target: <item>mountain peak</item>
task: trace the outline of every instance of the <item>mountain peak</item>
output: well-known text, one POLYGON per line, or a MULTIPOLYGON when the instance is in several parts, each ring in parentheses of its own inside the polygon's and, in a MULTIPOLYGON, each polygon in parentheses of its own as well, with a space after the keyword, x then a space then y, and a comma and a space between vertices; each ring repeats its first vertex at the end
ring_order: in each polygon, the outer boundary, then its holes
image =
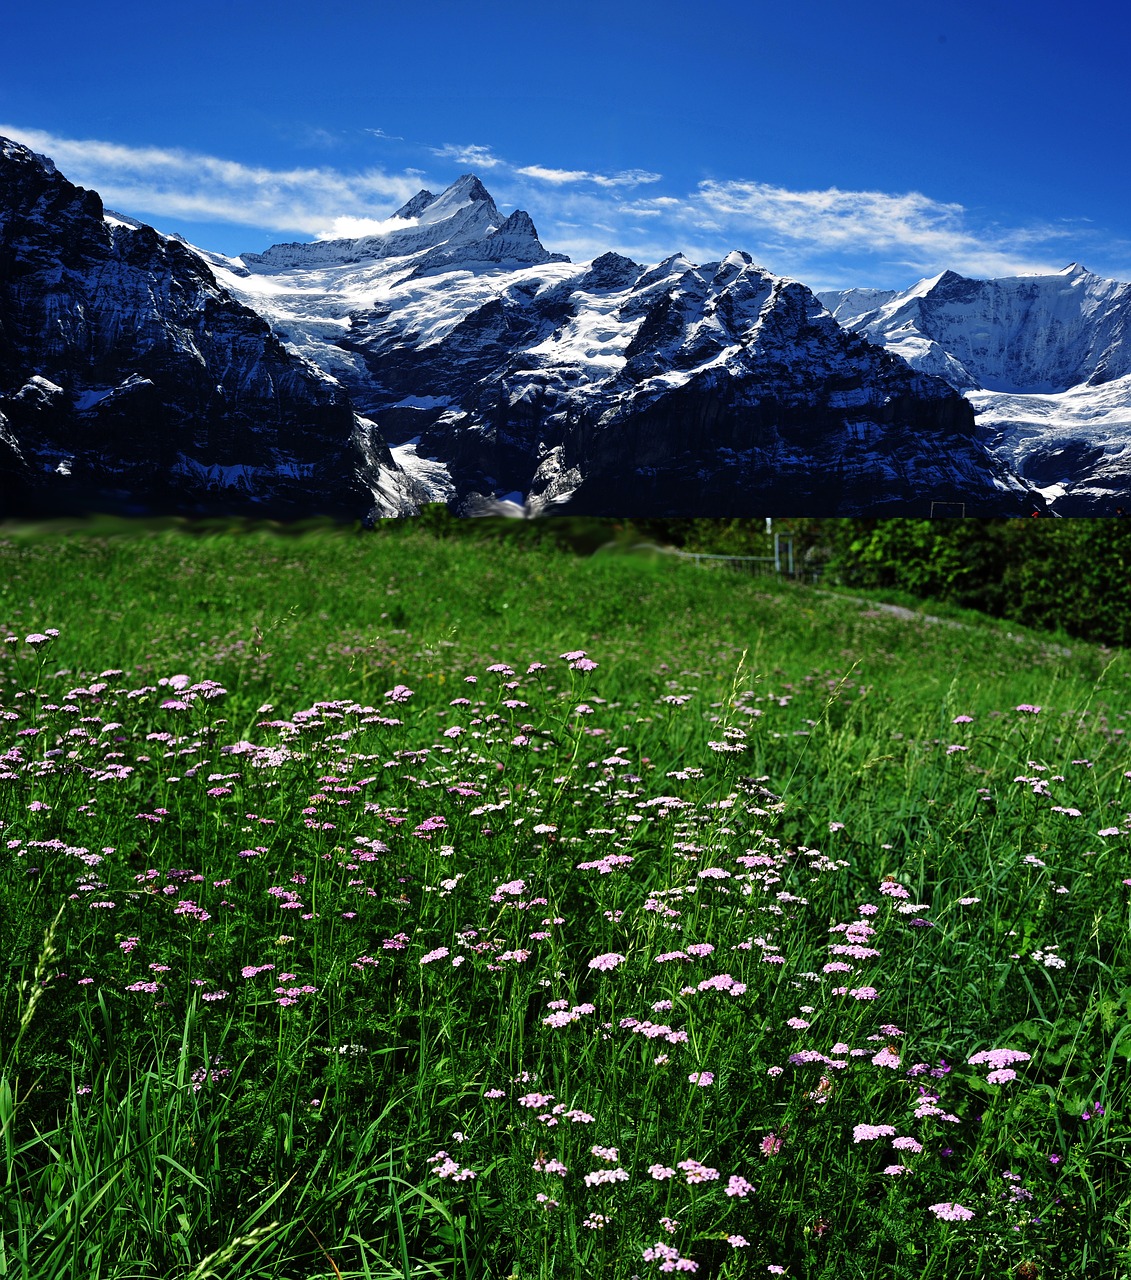
POLYGON ((1061 276, 1068 277, 1075 277, 1077 276, 1091 274, 1084 266, 1074 261, 1057 273, 1061 276))
POLYGON ((470 200, 492 201, 491 195, 476 174, 468 173, 462 175, 446 189, 443 195, 452 195, 459 194, 470 200))
POLYGON ((423 188, 414 196, 391 215, 397 218, 408 219, 417 217, 431 204, 435 201, 436 196, 431 192, 423 188))

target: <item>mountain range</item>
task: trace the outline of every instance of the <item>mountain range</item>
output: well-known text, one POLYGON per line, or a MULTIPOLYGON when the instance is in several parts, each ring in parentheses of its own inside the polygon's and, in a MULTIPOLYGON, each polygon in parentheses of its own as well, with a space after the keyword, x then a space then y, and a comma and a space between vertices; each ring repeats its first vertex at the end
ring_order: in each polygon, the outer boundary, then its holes
POLYGON ((579 265, 545 248, 525 211, 502 214, 479 179, 468 173, 439 194, 421 191, 367 237, 288 244, 234 257, 208 252, 112 211, 23 146, 0 141, 0 509, 15 515, 96 509, 377 519, 443 500, 458 514, 763 515, 1027 514, 1036 505, 1098 513, 1127 494, 1121 457, 1131 420, 1131 342, 1124 343, 1131 289, 1073 268, 1057 276, 971 282, 949 272, 903 293, 854 290, 817 296, 799 282, 771 274, 741 250, 702 265, 677 254, 646 265, 611 252, 579 265))
POLYGON ((979 280, 948 271, 901 292, 855 289, 818 295, 838 321, 903 358, 916 369, 940 376, 964 394, 976 411, 978 425, 995 456, 1053 503, 1059 515, 1103 514, 1114 501, 1125 500, 1131 483, 1131 284, 1103 279, 1074 262, 1054 275, 979 280))

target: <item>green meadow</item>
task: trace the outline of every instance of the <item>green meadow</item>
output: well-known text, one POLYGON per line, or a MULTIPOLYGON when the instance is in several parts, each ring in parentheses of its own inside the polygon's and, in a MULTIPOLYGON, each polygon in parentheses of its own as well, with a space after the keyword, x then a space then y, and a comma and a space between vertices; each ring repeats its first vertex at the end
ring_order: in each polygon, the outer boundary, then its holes
POLYGON ((525 536, 448 537, 407 525, 366 532, 0 530, 0 1277, 34 1280, 381 1280, 659 1276, 836 1278, 1126 1277, 1131 1274, 1131 1145, 1127 1123, 1131 998, 1131 664, 1126 653, 958 611, 894 611, 875 598, 617 547, 586 556, 525 536))

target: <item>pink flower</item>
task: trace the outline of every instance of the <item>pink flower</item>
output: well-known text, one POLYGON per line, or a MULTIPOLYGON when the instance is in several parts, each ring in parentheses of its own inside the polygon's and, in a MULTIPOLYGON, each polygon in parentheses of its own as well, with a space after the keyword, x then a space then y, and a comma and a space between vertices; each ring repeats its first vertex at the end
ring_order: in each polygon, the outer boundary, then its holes
POLYGON ((607 953, 591 959, 588 963, 588 967, 595 970, 606 971, 613 969, 625 961, 626 957, 618 953, 607 953))
POLYGON ((854 1143, 873 1140, 883 1137, 895 1137, 895 1128, 890 1125, 880 1125, 858 1124, 853 1128, 853 1139, 854 1143))
POLYGON ((973 1212, 957 1203, 947 1202, 941 1202, 928 1207, 938 1218, 945 1221, 959 1221, 970 1220, 975 1216, 973 1212))
POLYGON ((782 1139, 771 1132, 763 1138, 760 1144, 760 1150, 764 1156, 769 1157, 778 1154, 782 1146, 782 1139))
POLYGON ((981 1051, 973 1055, 967 1060, 970 1065, 987 1065, 996 1070, 1009 1066, 1014 1063, 1028 1061, 1032 1056, 1027 1052, 1008 1049, 993 1049, 981 1051))
POLYGON ((719 1170, 704 1165, 700 1162, 693 1159, 678 1162, 677 1167, 684 1172, 686 1180, 689 1185, 709 1181, 717 1180, 719 1176, 719 1170))
POLYGON ((693 1072, 688 1077, 689 1081, 701 1087, 707 1087, 714 1083, 714 1073, 707 1071, 693 1072))

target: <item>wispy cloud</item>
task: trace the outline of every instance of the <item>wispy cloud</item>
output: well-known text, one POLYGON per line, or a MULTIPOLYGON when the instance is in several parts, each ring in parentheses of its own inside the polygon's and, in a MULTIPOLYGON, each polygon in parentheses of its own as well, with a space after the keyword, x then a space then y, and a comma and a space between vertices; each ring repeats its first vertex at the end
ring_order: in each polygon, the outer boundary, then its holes
POLYGON ((565 184, 590 183, 603 188, 633 187, 660 181, 663 175, 640 169, 627 170, 612 174, 603 174, 585 170, 556 169, 539 165, 530 165, 517 168, 513 171, 519 176, 531 178, 558 186, 565 184))
POLYGON ((449 144, 438 147, 429 147, 430 152, 439 159, 450 161, 468 168, 490 170, 507 167, 507 162, 494 154, 490 147, 477 144, 449 144))
MULTIPOLYGON (((921 193, 831 188, 799 190, 745 178, 706 180, 683 192, 649 169, 627 169, 606 173, 542 163, 514 164, 483 143, 410 144, 416 156, 431 155, 429 170, 368 167, 353 172, 326 166, 274 170, 174 148, 134 147, 93 139, 68 139, 43 131, 0 124, 0 131, 53 158, 70 179, 96 188, 111 207, 154 220, 222 222, 256 228, 266 237, 287 233, 323 238, 377 234, 398 224, 389 215, 424 184, 437 192, 461 171, 480 171, 501 208, 527 208, 547 246, 581 261, 612 249, 644 262, 654 262, 678 250, 701 263, 737 248, 747 250, 764 266, 822 289, 862 283, 898 288, 948 267, 971 275, 994 276, 1057 269, 1072 257, 1115 273, 1127 250, 1084 221, 1006 225, 991 222, 958 204, 921 193)), ((401 141, 375 128, 367 131, 378 138, 401 141)))
POLYGON ((976 228, 962 204, 937 201, 919 192, 897 193, 838 189, 794 190, 755 181, 703 181, 687 204, 721 232, 743 232, 803 251, 809 259, 820 254, 865 254, 886 258, 923 271, 946 267, 975 274, 998 275, 1055 268, 1048 255, 1051 242, 1070 237, 1071 231, 1049 225, 1006 228, 976 228))
POLYGON ((127 146, 95 139, 67 139, 44 131, 0 123, 0 133, 51 157, 70 180, 95 188, 110 207, 174 219, 227 222, 272 231, 321 236, 341 218, 388 217, 389 205, 400 205, 419 188, 415 177, 371 168, 354 174, 327 167, 271 170, 180 149, 127 146))

